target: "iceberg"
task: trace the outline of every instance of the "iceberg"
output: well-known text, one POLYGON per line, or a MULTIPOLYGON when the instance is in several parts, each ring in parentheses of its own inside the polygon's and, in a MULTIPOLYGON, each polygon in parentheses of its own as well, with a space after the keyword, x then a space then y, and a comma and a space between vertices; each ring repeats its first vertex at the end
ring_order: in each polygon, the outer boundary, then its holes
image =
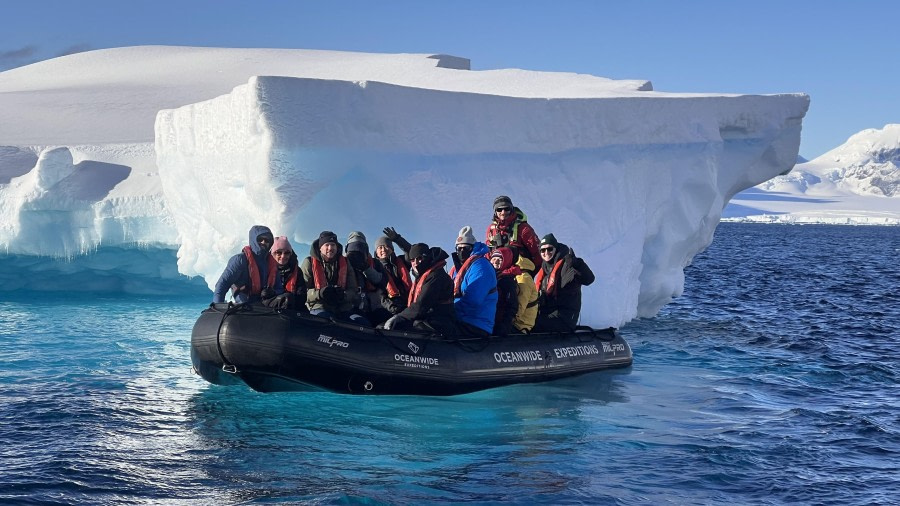
MULTIPOLYGON (((582 322, 596 326, 619 326, 636 317, 650 317, 684 290, 684 267, 709 244, 724 207, 734 194, 790 170, 797 156, 802 122, 810 101, 804 94, 758 95, 663 93, 641 80, 612 80, 593 76, 508 69, 474 72, 466 59, 447 55, 380 55, 324 51, 153 47, 108 49, 72 55, 0 73, 0 246, 22 267, 29 256, 53 257, 60 262, 101 254, 108 248, 140 253, 146 261, 173 257, 147 251, 177 251, 177 272, 214 284, 228 257, 238 251, 250 226, 259 223, 290 237, 299 253, 325 228, 345 237, 352 229, 364 231, 372 244, 384 226, 395 226, 407 239, 450 248, 460 227, 487 228, 494 196, 508 194, 540 235, 552 232, 591 265, 599 280, 585 291, 582 322), (25 128, 8 126, 9 113, 25 118, 25 128), (61 113, 50 125, 47 117, 57 109, 61 113)), ((141 263, 121 264, 124 273, 141 263)))

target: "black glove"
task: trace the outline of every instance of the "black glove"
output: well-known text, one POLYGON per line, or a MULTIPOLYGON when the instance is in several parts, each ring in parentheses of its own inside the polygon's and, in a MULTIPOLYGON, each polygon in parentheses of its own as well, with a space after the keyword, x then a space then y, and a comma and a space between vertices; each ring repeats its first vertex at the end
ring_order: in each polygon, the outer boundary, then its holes
POLYGON ((330 285, 319 289, 319 295, 320 299, 327 304, 332 305, 339 305, 344 298, 344 290, 338 286, 330 285))
POLYGON ((264 304, 269 307, 277 309, 290 309, 292 300, 292 295, 288 293, 285 293, 278 296, 265 301, 264 304))
POLYGON ((393 227, 385 227, 383 230, 383 234, 389 239, 393 242, 394 242, 398 241, 396 240, 401 237, 399 233, 397 233, 393 227))
POLYGON ((270 288, 271 287, 267 287, 262 289, 261 294, 261 299, 265 301, 272 298, 276 296, 274 289, 270 288))
POLYGON ((351 251, 346 254, 346 257, 351 266, 356 270, 362 271, 366 269, 368 265, 365 254, 360 251, 351 251))

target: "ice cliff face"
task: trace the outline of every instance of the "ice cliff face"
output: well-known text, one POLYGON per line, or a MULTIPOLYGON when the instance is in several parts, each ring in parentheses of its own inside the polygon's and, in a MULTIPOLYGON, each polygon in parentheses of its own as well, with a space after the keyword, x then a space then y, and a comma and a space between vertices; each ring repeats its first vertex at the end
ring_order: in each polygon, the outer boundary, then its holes
POLYGON ((586 300, 585 319, 597 325, 619 325, 636 316, 652 316, 683 289, 683 267, 710 242, 723 205, 734 193, 780 173, 793 164, 799 143, 800 123, 808 104, 806 96, 675 96, 652 92, 634 92, 598 98, 536 99, 431 90, 378 83, 257 76, 228 95, 178 109, 161 111, 156 120, 156 150, 164 191, 180 232, 179 271, 214 281, 225 259, 236 250, 240 238, 232 233, 262 221, 298 243, 309 243, 324 229, 346 232, 359 229, 375 237, 384 225, 394 226, 411 240, 451 247, 457 230, 465 224, 481 229, 489 223, 493 197, 508 193, 540 234, 552 232, 586 258, 601 280, 586 300))
MULTIPOLYGON (((86 85, 75 71, 44 87, 53 93, 29 94, 24 71, 0 73, 0 97, 27 98, 35 110, 52 110, 54 95, 92 103, 85 116, 105 118, 95 135, 85 120, 80 130, 71 109, 49 125, 45 142, 36 131, 0 127, 0 244, 23 270, 30 255, 91 257, 93 250, 115 247, 117 252, 178 249, 178 271, 214 283, 229 256, 238 251, 250 226, 260 222, 289 237, 301 253, 322 229, 335 230, 343 239, 350 230, 363 230, 372 245, 384 226, 394 226, 408 239, 451 248, 458 229, 467 224, 481 231, 490 222, 492 198, 505 193, 526 213, 539 235, 552 232, 588 261, 600 280, 586 290, 583 323, 615 327, 637 316, 651 316, 683 289, 683 268, 709 243, 723 207, 732 195, 788 170, 796 159, 802 119, 809 105, 806 95, 740 96, 658 93, 645 81, 613 81, 590 76, 509 70, 469 72, 466 60, 444 56, 401 55, 257 50, 205 50, 198 48, 127 48, 116 51, 118 69, 130 78, 104 77, 104 108, 78 94, 86 85), (183 89, 145 72, 142 57, 152 59, 153 67, 191 83, 183 89), (146 139, 141 128, 156 103, 155 139, 146 139), (141 87, 144 99, 129 119, 126 97, 134 97, 134 87, 141 87), (226 88, 205 82, 225 72, 233 82, 226 88), (186 105, 172 107, 173 96, 186 105), (211 93, 198 99, 205 85, 211 93)), ((113 68, 101 55, 89 53, 72 68, 113 68)), ((143 264, 119 262, 124 278, 143 264)))

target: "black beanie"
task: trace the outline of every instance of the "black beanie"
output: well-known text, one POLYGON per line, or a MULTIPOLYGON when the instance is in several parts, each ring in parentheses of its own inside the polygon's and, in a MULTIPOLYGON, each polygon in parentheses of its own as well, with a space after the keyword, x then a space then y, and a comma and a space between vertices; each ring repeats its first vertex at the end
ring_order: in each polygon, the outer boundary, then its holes
POLYGON ((410 248, 409 255, 409 260, 417 258, 423 255, 427 255, 430 249, 428 245, 424 243, 416 243, 410 248))
POLYGON ((541 246, 548 245, 552 246, 557 249, 558 245, 558 242, 555 237, 552 233, 545 235, 542 239, 540 243, 541 246))
POLYGON ((337 236, 334 232, 330 231, 322 231, 319 236, 318 243, 319 247, 329 242, 333 242, 338 244, 337 236))
POLYGON ((493 210, 495 213, 498 208, 507 207, 511 209, 515 209, 509 196, 502 195, 495 198, 493 205, 493 210))

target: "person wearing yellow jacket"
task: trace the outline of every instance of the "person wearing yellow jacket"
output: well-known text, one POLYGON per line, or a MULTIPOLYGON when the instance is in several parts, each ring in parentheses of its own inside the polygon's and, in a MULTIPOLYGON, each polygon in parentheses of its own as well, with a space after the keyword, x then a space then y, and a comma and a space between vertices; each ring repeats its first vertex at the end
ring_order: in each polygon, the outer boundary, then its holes
POLYGON ((513 321, 513 326, 520 332, 525 333, 529 333, 534 326, 539 309, 538 304, 538 299, 539 295, 533 278, 530 272, 535 269, 534 263, 529 259, 523 255, 519 255, 516 264, 521 271, 515 278, 518 288, 518 310, 513 321))

